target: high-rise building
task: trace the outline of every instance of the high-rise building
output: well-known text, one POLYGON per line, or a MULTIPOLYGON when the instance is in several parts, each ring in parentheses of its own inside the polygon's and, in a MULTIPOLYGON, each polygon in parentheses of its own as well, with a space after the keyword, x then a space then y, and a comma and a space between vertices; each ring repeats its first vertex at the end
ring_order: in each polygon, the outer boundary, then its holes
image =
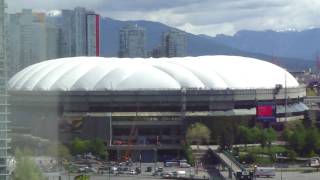
POLYGON ((47 24, 46 31, 46 53, 47 59, 54 59, 59 58, 59 36, 60 32, 59 28, 53 25, 49 24, 47 24))
POLYGON ((54 25, 46 22, 46 15, 43 13, 36 13, 29 9, 23 9, 21 13, 10 14, 8 18, 8 29, 10 33, 8 33, 8 58, 9 76, 13 75, 20 70, 29 65, 40 62, 45 60, 52 59, 59 57, 59 29, 54 25))
POLYGON ((158 45, 160 46, 155 47, 151 52, 150 56, 155 58, 168 57, 166 56, 165 47, 162 45, 158 45))
POLYGON ((74 32, 73 30, 75 37, 75 56, 85 56, 86 54, 86 16, 87 12, 85 8, 79 7, 78 7, 74 9, 74 32))
POLYGON ((151 55, 151 56, 156 58, 165 57, 183 57, 187 56, 187 45, 186 34, 183 32, 178 30, 172 29, 167 32, 164 32, 162 35, 162 40, 161 45, 158 46, 152 50, 151 55))
POLYGON ((187 55, 187 42, 185 33, 181 31, 177 30, 171 30, 163 34, 162 47, 164 48, 165 56, 168 57, 183 57, 187 55))
MULTIPOLYGON (((30 9, 23 9, 21 14, 17 16, 19 16, 20 20, 19 20, 21 44, 21 49, 19 61, 19 70, 27 66, 32 64, 32 34, 33 36, 32 27, 32 19, 33 21, 32 14, 32 10, 30 9)), ((15 36, 15 34, 9 33, 9 43, 11 43, 11 37, 14 36, 15 36)))
POLYGON ((73 30, 74 24, 73 18, 74 20, 74 12, 71 10, 62 10, 61 13, 61 24, 58 24, 59 28, 61 29, 60 32, 61 32, 60 37, 60 42, 59 47, 60 57, 68 57, 75 56, 75 46, 73 42, 74 42, 74 34, 73 30))
POLYGON ((7 63, 8 67, 8 76, 11 77, 14 73, 20 71, 18 70, 22 69, 20 61, 21 46, 22 46, 21 40, 20 21, 18 14, 10 14, 8 17, 7 25, 8 24, 7 28, 9 33, 8 34, 7 53, 7 59, 10 61, 7 63))
POLYGON ((32 64, 43 61, 49 59, 47 55, 47 49, 49 48, 46 46, 52 42, 48 42, 47 44, 47 36, 48 38, 47 30, 46 17, 45 13, 32 12, 32 20, 31 24, 32 28, 32 59, 30 63, 31 64, 32 64))
POLYGON ((7 73, 6 52, 6 42, 7 40, 5 24, 5 11, 6 5, 4 0, 0 0, 0 180, 6 180, 8 175, 7 168, 7 161, 8 139, 7 130, 8 117, 7 88, 7 73))
POLYGON ((97 14, 89 14, 89 12, 86 16, 86 33, 87 51, 87 55, 90 56, 100 56, 100 16, 97 14))
POLYGON ((55 24, 61 29, 60 40, 60 57, 85 56, 85 55, 94 56, 98 56, 100 52, 100 16, 91 11, 87 11, 85 8, 78 7, 73 10, 61 10, 61 19, 60 24, 55 24))
POLYGON ((144 57, 146 56, 145 49, 145 39, 146 41, 145 34, 145 29, 136 25, 128 25, 121 28, 119 33, 120 37, 119 57, 128 57, 132 58, 137 57, 144 57))

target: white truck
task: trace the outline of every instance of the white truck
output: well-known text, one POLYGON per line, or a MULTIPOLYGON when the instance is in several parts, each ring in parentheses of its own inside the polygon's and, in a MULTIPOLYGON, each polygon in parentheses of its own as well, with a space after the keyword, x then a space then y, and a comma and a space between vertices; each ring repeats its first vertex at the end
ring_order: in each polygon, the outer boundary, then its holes
POLYGON ((254 173, 255 177, 275 177, 276 173, 275 175, 275 167, 255 167, 254 173))

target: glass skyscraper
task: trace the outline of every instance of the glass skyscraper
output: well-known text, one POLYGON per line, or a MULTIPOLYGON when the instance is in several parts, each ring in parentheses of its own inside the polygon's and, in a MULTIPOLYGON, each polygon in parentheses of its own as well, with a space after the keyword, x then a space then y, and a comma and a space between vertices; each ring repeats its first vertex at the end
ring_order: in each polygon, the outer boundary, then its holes
POLYGON ((7 168, 7 158, 8 142, 7 127, 8 117, 7 88, 7 73, 6 52, 6 39, 5 16, 5 9, 6 7, 5 0, 0 0, 0 180, 6 180, 8 175, 7 168))
POLYGON ((119 53, 119 57, 128 57, 133 58, 140 57, 144 57, 146 56, 145 49, 145 40, 146 42, 145 35, 145 29, 136 25, 128 25, 121 28, 119 33, 120 37, 119 36, 120 42, 119 53))

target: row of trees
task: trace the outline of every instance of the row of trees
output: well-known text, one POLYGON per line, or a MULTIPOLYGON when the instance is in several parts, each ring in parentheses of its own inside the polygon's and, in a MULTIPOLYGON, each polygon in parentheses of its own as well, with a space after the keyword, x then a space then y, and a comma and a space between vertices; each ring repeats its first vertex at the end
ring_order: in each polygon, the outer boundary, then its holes
POLYGON ((87 153, 91 153, 95 155, 101 157, 99 158, 105 159, 108 157, 106 147, 104 144, 102 139, 98 138, 97 138, 93 140, 86 140, 78 138, 74 138, 76 139, 73 139, 70 145, 71 153, 74 155, 87 153))
POLYGON ((283 133, 283 137, 285 141, 286 141, 288 145, 288 149, 292 149, 298 155, 303 156, 307 156, 312 157, 317 155, 315 154, 320 154, 320 134, 319 129, 313 126, 306 126, 302 124, 298 124, 291 128, 286 128, 283 133))
MULTIPOLYGON (((230 148, 234 142, 247 145, 247 144, 260 143, 263 148, 267 146, 271 146, 272 141, 277 140, 277 134, 275 130, 271 128, 264 129, 256 127, 250 128, 246 126, 239 126, 236 131, 235 136, 233 130, 226 127, 219 136, 218 140, 219 144, 222 148, 230 148)), ((205 125, 201 123, 196 123, 190 125, 187 129, 186 135, 186 139, 187 143, 192 144, 206 144, 210 142, 211 130, 205 125)))
POLYGON ((267 146, 270 147, 273 140, 274 142, 277 138, 277 134, 276 131, 272 128, 263 129, 256 127, 251 128, 244 126, 239 126, 238 131, 238 139, 241 144, 245 144, 245 145, 249 144, 260 143, 262 147, 263 148, 267 146))

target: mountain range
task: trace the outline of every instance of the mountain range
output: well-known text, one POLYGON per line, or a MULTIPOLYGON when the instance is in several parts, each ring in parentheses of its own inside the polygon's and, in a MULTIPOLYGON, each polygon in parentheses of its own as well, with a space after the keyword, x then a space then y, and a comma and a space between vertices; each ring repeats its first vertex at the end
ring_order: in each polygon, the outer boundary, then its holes
POLYGON ((292 57, 304 59, 309 60, 314 60, 320 52, 320 48, 319 44, 320 40, 320 29, 308 29, 310 30, 298 31, 286 31, 278 32, 269 30, 267 31, 253 31, 245 30, 237 32, 234 36, 218 35, 212 39, 216 41, 223 44, 243 51, 248 51, 256 53, 263 53, 265 54, 283 57, 292 57))
MULTIPOLYGON (((320 29, 312 29, 299 32, 285 31, 286 32, 266 31, 240 31, 233 36, 219 35, 213 37, 205 35, 197 35, 186 32, 187 40, 188 44, 187 49, 188 56, 215 55, 235 55, 251 57, 273 62, 290 70, 300 70, 310 68, 314 66, 316 57, 318 50, 318 42, 320 42, 320 29)), ((146 29, 146 49, 149 51, 160 45, 162 33, 173 28, 158 22, 146 21, 142 20, 136 21, 122 21, 109 18, 102 18, 101 25, 101 52, 102 56, 111 57, 117 56, 119 48, 119 29, 127 24, 136 24, 146 29)))

